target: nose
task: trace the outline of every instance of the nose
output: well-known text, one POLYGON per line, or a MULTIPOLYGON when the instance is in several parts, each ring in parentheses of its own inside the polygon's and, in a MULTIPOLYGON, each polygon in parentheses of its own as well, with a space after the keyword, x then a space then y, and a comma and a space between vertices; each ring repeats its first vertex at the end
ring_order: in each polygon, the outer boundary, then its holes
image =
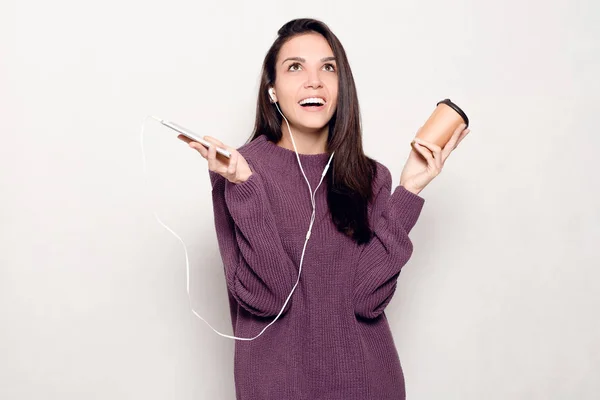
POLYGON ((322 87, 322 81, 319 74, 319 71, 309 71, 308 74, 307 79, 305 83, 305 88, 310 88, 317 89, 322 87))

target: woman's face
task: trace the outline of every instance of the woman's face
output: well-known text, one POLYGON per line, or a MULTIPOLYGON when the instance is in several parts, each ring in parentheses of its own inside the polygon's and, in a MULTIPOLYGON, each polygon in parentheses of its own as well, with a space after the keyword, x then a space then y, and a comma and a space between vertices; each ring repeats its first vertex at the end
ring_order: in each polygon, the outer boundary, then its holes
POLYGON ((338 93, 338 78, 337 65, 331 48, 323 36, 316 33, 309 33, 293 37, 281 47, 277 58, 276 67, 275 94, 281 110, 291 125, 306 132, 315 131, 321 131, 328 123, 336 109, 338 93))

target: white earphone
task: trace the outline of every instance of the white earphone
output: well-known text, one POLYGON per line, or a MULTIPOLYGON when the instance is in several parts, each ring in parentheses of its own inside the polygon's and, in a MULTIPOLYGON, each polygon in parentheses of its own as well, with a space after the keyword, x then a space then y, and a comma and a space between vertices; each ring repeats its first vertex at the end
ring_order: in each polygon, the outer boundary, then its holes
POLYGON ((272 87, 271 86, 268 90, 269 96, 273 103, 276 103, 277 101, 274 92, 274 88, 272 87))

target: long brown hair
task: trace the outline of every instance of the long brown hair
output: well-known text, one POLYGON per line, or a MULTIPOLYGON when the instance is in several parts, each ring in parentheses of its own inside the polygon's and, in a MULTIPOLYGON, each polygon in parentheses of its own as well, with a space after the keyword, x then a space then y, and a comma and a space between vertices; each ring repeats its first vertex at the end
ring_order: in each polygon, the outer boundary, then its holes
POLYGON ((262 68, 262 75, 258 95, 254 130, 249 142, 264 134, 271 142, 278 143, 282 137, 281 126, 282 118, 268 97, 268 89, 275 82, 276 74, 275 66, 277 57, 282 46, 294 36, 313 32, 322 35, 330 46, 336 59, 338 72, 338 97, 336 110, 329 122, 329 132, 327 142, 327 153, 336 152, 327 174, 328 187, 327 200, 332 219, 339 231, 349 236, 359 244, 366 243, 372 238, 372 232, 369 225, 367 206, 372 197, 372 183, 376 166, 375 162, 364 154, 362 143, 362 134, 358 98, 352 72, 343 46, 325 23, 314 19, 295 19, 282 26, 278 32, 278 36, 265 56, 262 68))

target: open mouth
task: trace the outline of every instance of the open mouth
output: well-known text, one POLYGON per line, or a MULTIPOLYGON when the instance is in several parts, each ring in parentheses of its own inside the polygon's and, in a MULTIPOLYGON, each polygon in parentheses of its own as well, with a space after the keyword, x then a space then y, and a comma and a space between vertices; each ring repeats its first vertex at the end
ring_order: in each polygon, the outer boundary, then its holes
POLYGON ((321 108, 326 104, 326 100, 324 98, 320 97, 310 97, 304 99, 297 103, 300 105, 300 106, 308 110, 316 110, 321 108))

